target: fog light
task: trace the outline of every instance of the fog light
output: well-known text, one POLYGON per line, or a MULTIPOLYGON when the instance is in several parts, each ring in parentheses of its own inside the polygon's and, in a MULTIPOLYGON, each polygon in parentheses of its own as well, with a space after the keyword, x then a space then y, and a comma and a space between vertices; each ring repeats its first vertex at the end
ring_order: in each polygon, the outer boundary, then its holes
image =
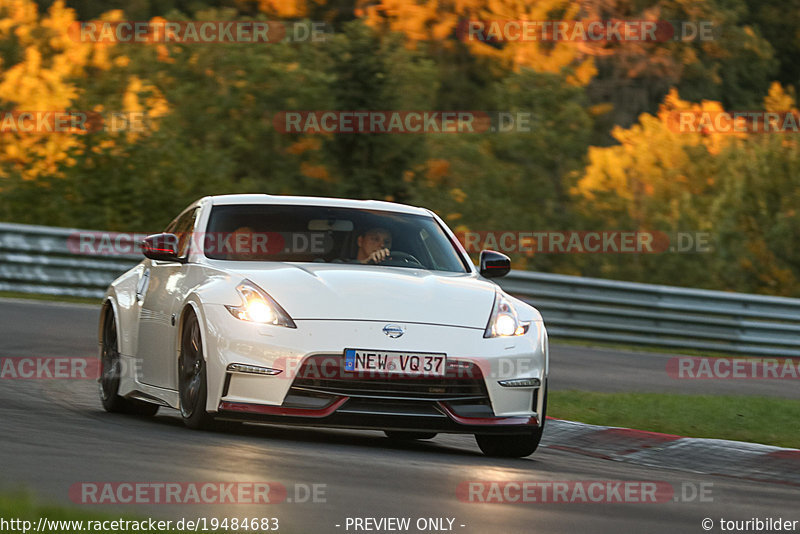
POLYGON ((227 371, 251 374, 268 375, 275 375, 280 374, 282 370, 243 364, 234 363, 227 366, 227 371))
POLYGON ((505 387, 540 387, 540 379, 536 378, 524 378, 522 379, 517 379, 503 380, 499 381, 499 384, 505 387))

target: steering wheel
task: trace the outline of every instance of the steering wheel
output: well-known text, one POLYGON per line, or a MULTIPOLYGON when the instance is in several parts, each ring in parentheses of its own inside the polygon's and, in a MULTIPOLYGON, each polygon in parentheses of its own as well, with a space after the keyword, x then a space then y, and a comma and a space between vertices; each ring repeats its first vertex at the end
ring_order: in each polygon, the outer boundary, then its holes
POLYGON ((389 262, 401 264, 399 266, 412 265, 423 267, 422 263, 416 258, 412 255, 401 251, 391 251, 390 255, 380 263, 385 265, 389 262))

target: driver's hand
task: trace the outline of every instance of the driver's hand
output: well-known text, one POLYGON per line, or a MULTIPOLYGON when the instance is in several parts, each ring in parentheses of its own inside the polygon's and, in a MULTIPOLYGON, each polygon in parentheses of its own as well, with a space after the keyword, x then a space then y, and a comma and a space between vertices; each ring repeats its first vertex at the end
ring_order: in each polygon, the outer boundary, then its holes
POLYGON ((383 248, 376 251, 369 255, 363 263, 367 264, 372 263, 377 264, 389 257, 391 253, 389 249, 383 248))

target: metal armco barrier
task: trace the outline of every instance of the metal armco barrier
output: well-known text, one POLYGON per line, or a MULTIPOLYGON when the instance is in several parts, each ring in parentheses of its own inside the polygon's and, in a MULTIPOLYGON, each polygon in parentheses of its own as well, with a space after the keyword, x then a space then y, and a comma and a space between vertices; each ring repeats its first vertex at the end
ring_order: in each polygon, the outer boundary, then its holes
MULTIPOLYGON (((538 308, 542 314, 551 337, 630 344, 665 346, 740 354, 800 357, 800 299, 796 299, 684 288, 521 271, 513 271, 497 282, 508 292, 538 308)), ((38 294, 101 298, 108 283, 141 260, 141 255, 134 253, 122 255, 91 255, 78 253, 79 236, 93 231, 0 223, 0 290, 38 294)), ((133 248, 137 244, 123 235, 114 245, 133 248)))
POLYGON ((800 356, 800 299, 777 297, 646 284, 532 272, 513 271, 499 282, 505 290, 539 309, 551 336, 617 343, 665 346, 753 355, 800 356))
MULTIPOLYGON (((141 254, 92 255, 80 254, 80 236, 97 232, 72 229, 0 223, 0 291, 10 291, 46 295, 88 297, 101 298, 110 282, 142 259, 141 254)), ((135 244, 123 235, 113 246, 129 246, 134 251, 135 244)))

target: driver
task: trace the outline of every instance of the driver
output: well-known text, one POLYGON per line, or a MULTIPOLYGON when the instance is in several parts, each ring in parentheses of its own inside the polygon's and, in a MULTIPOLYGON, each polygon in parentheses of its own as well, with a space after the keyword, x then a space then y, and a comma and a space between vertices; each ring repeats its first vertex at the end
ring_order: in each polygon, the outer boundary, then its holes
POLYGON ((391 234, 387 229, 380 227, 376 227, 368 230, 357 238, 358 251, 356 259, 363 264, 371 263, 378 264, 390 256, 391 252, 392 238, 391 234))

